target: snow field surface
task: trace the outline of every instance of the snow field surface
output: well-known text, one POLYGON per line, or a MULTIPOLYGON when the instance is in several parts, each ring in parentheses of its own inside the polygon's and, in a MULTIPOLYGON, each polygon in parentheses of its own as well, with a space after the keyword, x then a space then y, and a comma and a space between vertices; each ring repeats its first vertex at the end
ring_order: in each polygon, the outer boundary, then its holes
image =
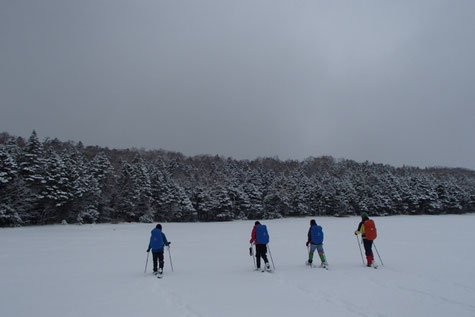
POLYGON ((322 226, 325 234, 324 246, 330 269, 310 268, 304 264, 307 258, 306 239, 310 218, 263 220, 270 233, 270 247, 276 268, 274 273, 254 272, 253 259, 249 255, 249 240, 254 221, 240 221, 216 223, 162 223, 164 232, 170 242, 174 273, 170 270, 169 253, 165 252, 164 279, 158 279, 152 275, 151 255, 148 264, 148 272, 144 274, 148 241, 155 224, 58 225, 50 226, 0 229, 0 316, 17 317, 44 316, 52 317, 99 316, 103 317, 138 316, 313 316, 475 316, 475 251, 473 253, 475 214, 439 216, 399 216, 374 218, 378 229, 376 244, 385 266, 382 266, 375 252, 380 268, 374 269, 363 266, 354 231, 360 221, 359 217, 342 218, 316 217, 317 223, 322 226))

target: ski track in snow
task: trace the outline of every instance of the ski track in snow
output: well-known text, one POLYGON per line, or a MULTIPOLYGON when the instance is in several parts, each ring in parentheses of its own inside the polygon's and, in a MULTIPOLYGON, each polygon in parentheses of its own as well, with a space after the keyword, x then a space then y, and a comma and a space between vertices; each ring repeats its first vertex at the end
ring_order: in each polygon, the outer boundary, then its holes
POLYGON ((163 298, 165 298, 165 302, 168 304, 172 311, 174 311, 178 316, 189 317, 203 317, 203 315, 198 312, 192 307, 187 303, 182 300, 179 295, 176 294, 172 291, 168 290, 166 276, 159 280, 157 277, 153 276, 152 279, 156 279, 159 281, 153 281, 155 285, 152 287, 153 291, 163 298))
MULTIPOLYGON (((368 312, 362 313, 366 310, 365 306, 347 300, 341 299, 327 291, 323 290, 318 290, 318 293, 315 293, 315 290, 311 288, 306 285, 302 285, 298 282, 295 282, 284 274, 278 274, 278 282, 288 288, 295 290, 308 297, 312 302, 317 301, 322 301, 335 307, 343 307, 346 312, 353 316, 368 316, 368 312)), ((307 269, 311 271, 315 270, 318 272, 310 272, 310 274, 331 274, 331 266, 328 271, 322 268, 316 267, 307 269)), ((383 316, 385 315, 377 313, 376 316, 383 316)), ((345 314, 346 317, 349 314, 345 314)))
POLYGON ((437 296, 426 291, 420 291, 422 290, 406 287, 398 286, 398 289, 411 292, 428 297, 433 299, 445 301, 447 303, 457 306, 466 307, 468 311, 475 314, 475 305, 466 305, 465 303, 449 299, 449 298, 441 296, 437 296))
MULTIPOLYGON (((463 302, 452 299, 445 296, 435 295, 429 290, 420 290, 421 287, 427 287, 427 282, 426 278, 422 278, 418 275, 420 274, 408 273, 406 271, 405 276, 410 276, 410 280, 413 281, 413 285, 420 285, 420 287, 418 288, 401 285, 398 281, 396 287, 403 291, 412 293, 440 301, 444 301, 448 304, 453 305, 457 307, 464 307, 469 312, 475 314, 475 304, 468 304, 468 305, 463 302)), ((371 281, 376 285, 385 288, 394 288, 395 285, 390 285, 387 281, 383 281, 380 279, 372 278, 371 281)), ((473 289, 465 285, 461 285, 460 283, 452 283, 443 288, 447 289, 451 289, 449 286, 451 285, 457 288, 473 293, 473 289)), ((430 278, 431 282, 436 282, 439 284, 447 284, 446 281, 436 277, 432 276, 430 278)), ((391 270, 394 272, 399 272, 396 270, 391 270)))

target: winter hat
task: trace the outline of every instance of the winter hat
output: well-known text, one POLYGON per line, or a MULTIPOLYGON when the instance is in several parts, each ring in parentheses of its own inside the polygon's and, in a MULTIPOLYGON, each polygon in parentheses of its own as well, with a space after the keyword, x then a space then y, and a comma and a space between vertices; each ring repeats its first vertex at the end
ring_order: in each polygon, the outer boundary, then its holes
POLYGON ((162 225, 161 224, 157 224, 156 227, 158 229, 162 230, 162 225))
POLYGON ((317 225, 316 221, 313 219, 310 221, 310 225, 317 225))
POLYGON ((361 218, 364 220, 369 219, 368 214, 365 212, 364 211, 361 215, 361 218))
POLYGON ((261 224, 258 220, 257 222, 256 220, 255 225, 261 225, 261 224))

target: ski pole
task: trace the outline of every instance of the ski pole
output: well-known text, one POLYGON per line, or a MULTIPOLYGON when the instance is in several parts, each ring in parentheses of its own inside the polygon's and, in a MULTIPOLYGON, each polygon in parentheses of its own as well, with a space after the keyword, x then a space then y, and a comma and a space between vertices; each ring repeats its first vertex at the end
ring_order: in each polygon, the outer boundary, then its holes
POLYGON ((365 264, 361 248, 358 236, 356 234, 357 241, 361 256, 363 264, 363 265, 365 264))
POLYGON ((310 258, 310 246, 308 245, 306 246, 307 250, 307 260, 306 264, 311 266, 313 264, 309 262, 310 258))
POLYGON ((272 262, 273 268, 274 272, 275 271, 275 267, 273 259, 271 252, 271 250, 269 245, 268 243, 267 247, 269 250, 269 254, 272 262))
POLYGON ((170 248, 168 245, 167 248, 169 255, 170 264, 172 272, 173 272, 173 267, 171 253, 170 248))
POLYGON ((145 267, 144 273, 146 273, 148 261, 150 253, 151 252, 147 252, 146 262, 145 267))
POLYGON ((384 264, 381 258, 377 248, 373 240, 373 244, 375 248, 377 254, 379 258, 382 265, 384 266, 384 264))
POLYGON ((253 253, 253 247, 252 249, 253 244, 251 244, 249 249, 250 255, 253 259, 254 267, 256 269, 257 269, 256 262, 256 260, 253 253))

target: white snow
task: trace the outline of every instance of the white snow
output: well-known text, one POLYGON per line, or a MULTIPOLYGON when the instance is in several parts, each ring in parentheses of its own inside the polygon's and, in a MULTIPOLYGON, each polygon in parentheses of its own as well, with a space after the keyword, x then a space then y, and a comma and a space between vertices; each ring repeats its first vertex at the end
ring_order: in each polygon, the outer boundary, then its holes
POLYGON ((318 316, 475 316, 475 253, 473 249, 475 233, 475 214, 439 216, 399 216, 375 218, 379 235, 376 244, 384 263, 377 270, 363 266, 354 232, 360 218, 315 218, 323 227, 325 235, 325 249, 330 267, 329 271, 305 266, 306 254, 305 240, 310 218, 269 220, 261 222, 267 225, 271 239, 270 247, 276 268, 274 273, 254 272, 252 259, 249 255, 249 242, 253 221, 241 221, 217 223, 163 223, 163 230, 170 241, 174 272, 171 271, 167 252, 164 278, 160 280, 151 275, 151 257, 148 264, 148 273, 144 274, 148 238, 155 224, 62 225, 18 228, 5 228, 0 230, 0 316, 11 317, 45 316, 50 317, 99 316, 103 317, 160 316, 318 316))

